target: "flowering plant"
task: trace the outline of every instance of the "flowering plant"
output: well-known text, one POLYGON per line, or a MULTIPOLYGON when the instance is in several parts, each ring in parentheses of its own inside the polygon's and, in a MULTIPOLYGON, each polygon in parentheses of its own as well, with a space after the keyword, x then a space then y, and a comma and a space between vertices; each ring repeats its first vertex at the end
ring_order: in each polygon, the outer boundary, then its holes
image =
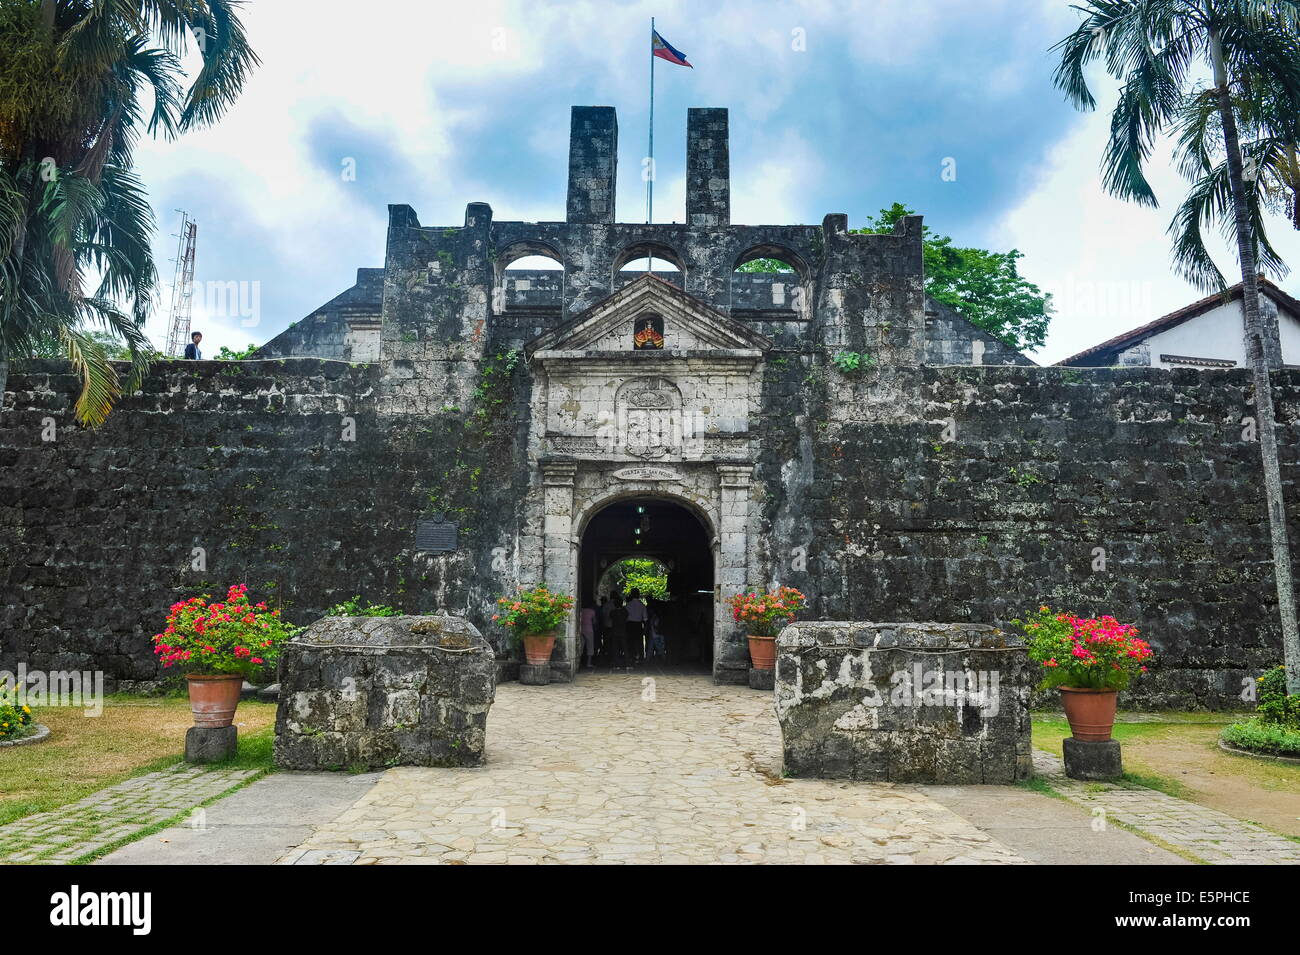
POLYGON ((279 610, 268 610, 265 602, 250 605, 245 584, 230 586, 224 601, 209 603, 207 594, 171 605, 164 632, 154 635, 155 653, 164 667, 180 666, 189 675, 237 674, 248 677, 275 663, 281 645, 300 629, 281 620, 279 610))
POLYGON ((6 741, 27 735, 33 719, 30 707, 19 702, 19 695, 15 688, 0 682, 0 741, 6 741))
POLYGON ((796 613, 806 608, 806 597, 795 588, 783 586, 774 591, 763 593, 741 593, 730 598, 734 621, 745 625, 747 633, 757 636, 775 637, 783 627, 789 623, 796 613))
POLYGON ((1037 613, 1011 622, 1026 635, 1029 645, 1029 657, 1043 666, 1043 688, 1061 687, 1085 689, 1124 689, 1136 673, 1145 672, 1153 654, 1147 642, 1137 638, 1138 630, 1135 626, 1120 623, 1109 614, 1098 619, 1078 617, 1072 614, 1053 612, 1048 606, 1040 606, 1037 613))
POLYGON ((522 590, 514 597, 503 596, 496 601, 502 612, 492 615, 492 620, 500 622, 509 629, 512 644, 517 643, 523 635, 544 634, 556 630, 574 605, 574 597, 549 591, 545 585, 538 585, 528 590, 522 590))

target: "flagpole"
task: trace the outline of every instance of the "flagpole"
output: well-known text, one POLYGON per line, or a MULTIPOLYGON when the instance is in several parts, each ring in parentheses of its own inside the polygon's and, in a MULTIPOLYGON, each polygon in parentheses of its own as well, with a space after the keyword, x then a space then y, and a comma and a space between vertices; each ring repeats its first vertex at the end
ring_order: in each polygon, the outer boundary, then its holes
MULTIPOLYGON (((655 60, 654 49, 655 21, 653 16, 651 22, 652 33, 651 37, 650 78, 649 138, 648 149, 649 165, 647 183, 647 202, 646 223, 651 224, 653 216, 653 188, 655 172, 653 148, 654 108, 654 84, 655 60)), ((651 272, 651 257, 648 252, 646 268, 647 272, 651 272)))

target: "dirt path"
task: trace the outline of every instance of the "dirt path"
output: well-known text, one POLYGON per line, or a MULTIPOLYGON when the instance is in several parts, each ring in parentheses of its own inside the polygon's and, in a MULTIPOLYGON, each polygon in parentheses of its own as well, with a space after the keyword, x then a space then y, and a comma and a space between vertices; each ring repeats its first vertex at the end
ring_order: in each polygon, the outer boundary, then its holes
POLYGON ((1220 727, 1198 725, 1184 726, 1172 725, 1159 732, 1132 738, 1124 742, 1125 768, 1130 772, 1163 777, 1186 787, 1185 798, 1292 836, 1300 837, 1300 766, 1266 762, 1223 752, 1217 745, 1220 727))

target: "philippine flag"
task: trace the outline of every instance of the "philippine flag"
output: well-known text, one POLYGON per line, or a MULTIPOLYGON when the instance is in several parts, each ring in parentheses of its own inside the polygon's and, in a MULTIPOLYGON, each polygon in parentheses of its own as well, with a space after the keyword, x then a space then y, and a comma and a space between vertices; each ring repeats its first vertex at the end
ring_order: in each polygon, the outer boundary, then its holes
POLYGON ((674 64, 693 68, 684 55, 665 40, 655 31, 652 35, 652 55, 666 60, 674 64))

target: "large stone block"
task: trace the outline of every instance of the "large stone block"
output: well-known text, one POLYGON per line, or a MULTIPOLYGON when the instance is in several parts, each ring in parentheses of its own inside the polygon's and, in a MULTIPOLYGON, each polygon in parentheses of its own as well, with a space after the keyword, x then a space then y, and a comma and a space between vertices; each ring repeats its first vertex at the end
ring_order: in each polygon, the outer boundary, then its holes
POLYGON ((184 757, 187 762, 196 763, 205 763, 218 762, 232 757, 236 754, 238 745, 238 731, 235 725, 220 727, 190 727, 186 732, 184 757))
POLYGON ((1071 778, 1088 781, 1103 781, 1119 779, 1123 774, 1121 744, 1116 740, 1100 741, 1084 741, 1069 737, 1063 740, 1063 751, 1065 772, 1071 778))
POLYGON ((487 715, 495 693, 496 663, 492 649, 473 625, 460 617, 440 616, 328 617, 319 620, 287 645, 280 661, 280 692, 274 752, 277 765, 287 769, 379 768, 396 765, 473 766, 483 762, 487 715))
POLYGON ((790 625, 778 637, 775 700, 783 741, 784 770, 787 775, 921 783, 1009 783, 1031 776, 1029 698, 1033 674, 1023 642, 988 626, 966 624, 813 622, 790 625))

